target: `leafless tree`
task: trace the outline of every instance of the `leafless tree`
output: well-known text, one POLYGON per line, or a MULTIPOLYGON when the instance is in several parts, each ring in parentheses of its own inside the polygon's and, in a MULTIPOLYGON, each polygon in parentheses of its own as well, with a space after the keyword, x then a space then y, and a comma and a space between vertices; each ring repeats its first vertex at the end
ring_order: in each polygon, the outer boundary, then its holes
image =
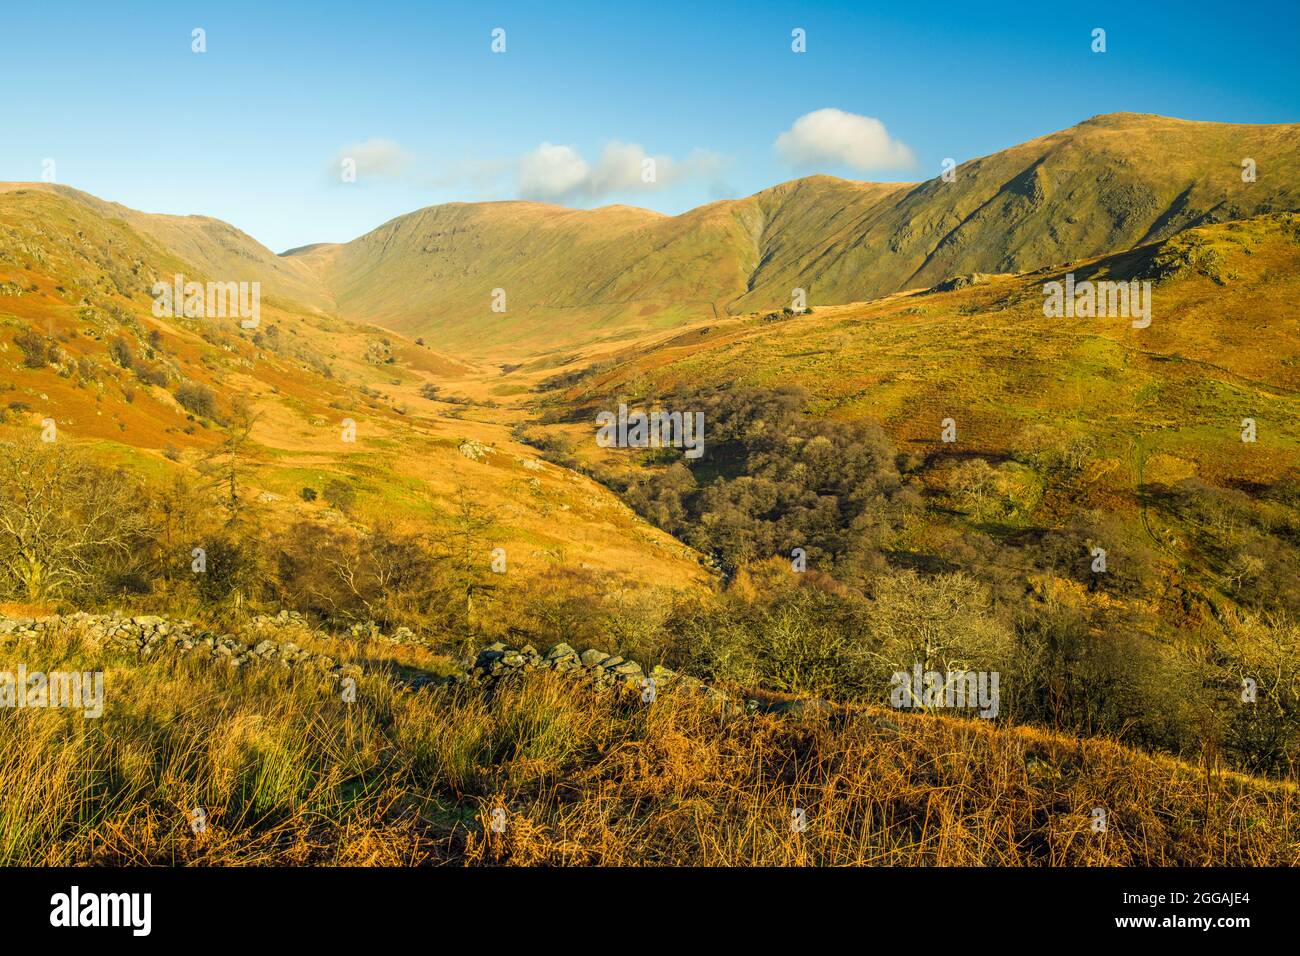
POLYGON ((137 506, 139 498, 133 481, 122 471, 96 465, 85 454, 58 443, 49 444, 32 439, 0 442, 0 569, 3 589, 27 601, 38 602, 94 586, 114 563, 128 559, 148 528, 148 519, 137 506))

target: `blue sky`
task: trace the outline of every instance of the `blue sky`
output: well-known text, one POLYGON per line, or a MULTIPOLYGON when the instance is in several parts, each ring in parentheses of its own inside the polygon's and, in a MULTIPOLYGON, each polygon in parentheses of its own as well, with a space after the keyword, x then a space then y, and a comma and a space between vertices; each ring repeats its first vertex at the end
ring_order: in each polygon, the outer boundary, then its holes
POLYGON ((243 229, 276 251, 308 242, 349 240, 402 213, 437 202, 528 197, 588 207, 621 201, 673 213, 716 199, 744 195, 811 171, 885 182, 931 178, 945 156, 961 162, 1110 111, 1135 111, 1226 122, 1271 123, 1300 121, 1300 17, 1294 4, 1126 3, 1118 4, 612 3, 443 4, 437 3, 46 2, 7 5, 0 35, 0 180, 37 180, 51 158, 58 181, 145 211, 213 215, 243 229), (206 30, 206 53, 191 52, 193 28, 206 30), (791 52, 794 28, 806 30, 807 53, 791 52), (1095 27, 1106 29, 1106 53, 1090 51, 1095 27), (344 158, 357 161, 357 182, 342 182, 344 158), (505 29, 505 53, 490 51, 494 28, 505 29), (655 159, 655 183, 642 183, 643 159, 655 159))

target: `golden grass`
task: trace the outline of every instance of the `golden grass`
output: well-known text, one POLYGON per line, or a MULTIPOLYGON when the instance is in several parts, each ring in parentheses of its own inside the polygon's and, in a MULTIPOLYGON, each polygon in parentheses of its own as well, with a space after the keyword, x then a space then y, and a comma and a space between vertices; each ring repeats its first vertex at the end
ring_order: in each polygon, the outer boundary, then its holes
MULTIPOLYGON (((1295 786, 1217 772, 1133 751, 1106 740, 1077 740, 1033 729, 859 708, 803 720, 724 713, 714 702, 665 694, 649 706, 636 693, 596 695, 542 671, 487 696, 473 689, 406 691, 376 671, 363 675, 351 706, 316 675, 263 668, 235 672, 195 659, 166 658, 143 663, 121 658, 107 662, 105 714, 97 720, 55 710, 0 711, 0 863, 9 865, 152 864, 492 865, 1293 865, 1300 857, 1295 786), (207 829, 196 834, 189 823, 195 806, 207 812, 207 829), (1105 834, 1090 829, 1095 806, 1109 814, 1105 834), (795 810, 803 810, 805 829, 793 826, 795 810)), ((67 628, 22 658, 30 671, 95 667, 97 654, 67 628)), ((17 667, 13 646, 0 653, 0 670, 17 667)))

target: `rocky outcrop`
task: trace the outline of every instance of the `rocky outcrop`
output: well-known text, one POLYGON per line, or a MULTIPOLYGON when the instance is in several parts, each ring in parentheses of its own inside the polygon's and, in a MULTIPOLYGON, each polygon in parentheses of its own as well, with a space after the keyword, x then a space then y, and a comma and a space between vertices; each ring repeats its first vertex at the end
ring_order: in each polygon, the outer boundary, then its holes
POLYGON ((465 457, 471 460, 476 461, 481 460, 492 453, 492 449, 488 446, 476 440, 470 439, 466 439, 458 445, 458 451, 465 457))
POLYGON ((954 276, 944 280, 927 289, 925 294, 930 294, 953 291, 967 288, 973 285, 983 284, 989 282, 989 276, 982 273, 972 273, 970 274, 954 276))

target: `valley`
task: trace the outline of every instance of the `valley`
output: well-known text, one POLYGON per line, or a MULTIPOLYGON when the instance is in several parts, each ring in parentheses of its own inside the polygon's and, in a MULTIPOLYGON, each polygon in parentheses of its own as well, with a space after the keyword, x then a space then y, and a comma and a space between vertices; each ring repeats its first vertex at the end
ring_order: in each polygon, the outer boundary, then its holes
MULTIPOLYGON (((199 862, 263 861, 295 841, 302 860, 352 860, 342 828, 361 826, 383 863, 406 845, 424 862, 979 863, 1294 862, 1300 841, 1289 810, 1300 743, 1300 150, 1300 127, 1221 124, 1118 112, 958 165, 953 181, 866 183, 815 175, 671 216, 627 206, 575 209, 535 202, 450 203, 405 214, 346 244, 314 243, 277 255, 218 219, 143 213, 58 184, 0 183, 0 615, 59 662, 109 659, 109 688, 151 686, 169 714, 198 699, 197 719, 245 747, 231 765, 285 753, 286 777, 250 784, 274 815, 221 790, 223 841, 199 862), (341 705, 295 675, 240 671, 240 724, 219 712, 223 672, 84 642, 80 611, 191 618, 252 648, 266 620, 293 613, 296 640, 364 673, 365 730, 335 738, 341 705), (550 673, 481 700, 451 679, 477 660, 538 657, 556 645, 678 673, 764 707, 733 731, 698 701, 670 703, 660 724, 634 715, 635 697, 584 696, 550 673), (888 822, 818 844, 738 839, 805 787, 850 822, 863 808, 836 795, 835 773, 905 768, 870 801, 888 822), (893 674, 925 671, 1000 675, 1001 700, 985 714, 882 714, 893 674), (1150 845, 1126 828, 1109 849, 1078 846, 1093 792, 1083 764, 1101 771, 1112 799, 1132 773, 1152 774, 1151 794, 1125 805, 1132 819, 1173 820, 1150 845), (178 275, 201 285, 256 284, 220 319, 158 304, 178 275), (1015 788, 1010 817, 969 816, 955 797, 938 828, 916 818, 915 787, 942 780, 989 808, 1015 788), (1254 808, 1259 832, 1200 817, 1199 773, 1254 808), (470 825, 503 799, 522 828, 503 842, 470 825), (319 762, 307 740, 269 727, 268 712, 330 740, 341 763, 319 762), (1140 289, 1118 309, 1075 309, 1074 291, 1140 289), (728 835, 675 817, 677 798, 720 810, 728 835), (636 413, 664 414, 652 420, 656 442, 627 438, 636 413), (345 799, 334 785, 344 763, 366 782, 345 799), (312 832, 307 806, 327 806, 334 831, 312 832), (764 754, 792 775, 769 786, 764 754), (643 854, 636 826, 666 842, 643 854), (586 829, 587 843, 560 836, 560 824, 586 829), (611 805, 599 787, 626 773, 611 805), (1245 680, 1264 703, 1243 708, 1245 680), (633 751, 660 777, 637 776, 633 751)), ((136 711, 109 726, 102 773, 188 804, 224 780, 130 757, 149 716, 136 711)), ((98 835, 104 860, 182 856, 161 798, 145 797, 139 832, 98 835)), ((4 859, 85 863, 95 843, 62 843, 69 806, 50 802, 48 829, 4 859)), ((11 772, 49 743, 31 736, 0 755, 11 772)), ((208 745, 169 737, 170 753, 208 745)), ((0 801, 0 822, 25 810, 0 801)))

